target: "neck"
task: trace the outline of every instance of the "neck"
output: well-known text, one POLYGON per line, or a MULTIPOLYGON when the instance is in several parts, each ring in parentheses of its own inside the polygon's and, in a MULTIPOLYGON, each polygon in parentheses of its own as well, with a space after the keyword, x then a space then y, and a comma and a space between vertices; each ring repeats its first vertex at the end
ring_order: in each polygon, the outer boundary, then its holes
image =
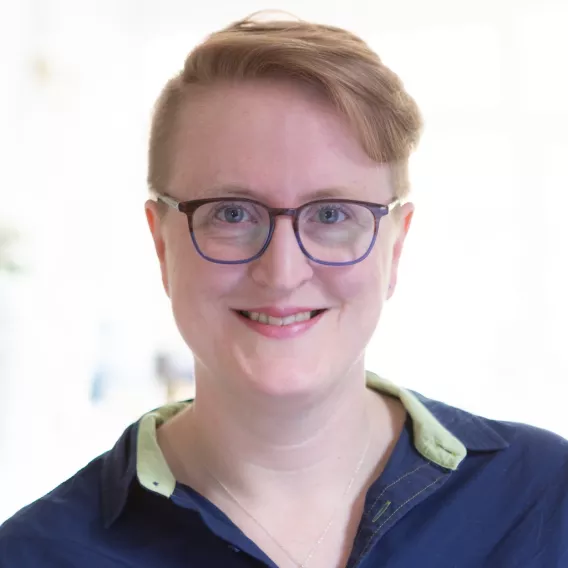
POLYGON ((350 377, 343 377, 338 386, 308 400, 298 398, 282 401, 280 397, 245 397, 236 395, 206 376, 201 369, 196 369, 196 399, 190 410, 172 421, 168 432, 168 422, 162 429, 164 443, 160 442, 167 456, 168 446, 175 449, 179 469, 186 470, 200 463, 207 465, 196 477, 189 474, 186 480, 194 485, 208 485, 213 477, 244 495, 261 498, 266 493, 292 494, 296 496, 305 492, 308 496, 313 490, 336 492, 346 481, 367 447, 374 465, 380 460, 397 434, 389 403, 366 388, 362 366, 352 370, 350 377))
POLYGON ((367 428, 365 414, 369 401, 363 373, 357 370, 349 380, 342 380, 340 386, 310 397, 296 396, 289 397, 251 396, 220 392, 207 381, 197 387, 194 421, 209 444, 222 447, 225 455, 239 456, 240 460, 274 471, 305 470, 324 460, 331 449, 335 453, 345 447, 353 447, 353 440, 363 440, 367 428), (351 383, 350 388, 345 388, 345 383, 351 383))

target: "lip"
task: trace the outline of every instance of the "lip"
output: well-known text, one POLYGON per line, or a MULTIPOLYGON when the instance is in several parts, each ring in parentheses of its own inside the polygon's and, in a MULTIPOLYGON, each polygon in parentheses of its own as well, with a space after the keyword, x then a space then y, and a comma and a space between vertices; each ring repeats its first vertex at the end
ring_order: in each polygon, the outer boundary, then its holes
MULTIPOLYGON (((295 323, 283 326, 276 326, 254 321, 242 315, 238 311, 232 310, 237 318, 251 329, 267 338, 276 339, 289 339, 299 337, 308 331, 320 321, 327 311, 327 308, 325 310, 309 320, 295 323)), ((265 313, 274 317, 285 317, 299 312, 308 311, 313 311, 315 308, 297 308, 291 309, 265 308, 250 310, 242 310, 245 311, 256 311, 265 313)))

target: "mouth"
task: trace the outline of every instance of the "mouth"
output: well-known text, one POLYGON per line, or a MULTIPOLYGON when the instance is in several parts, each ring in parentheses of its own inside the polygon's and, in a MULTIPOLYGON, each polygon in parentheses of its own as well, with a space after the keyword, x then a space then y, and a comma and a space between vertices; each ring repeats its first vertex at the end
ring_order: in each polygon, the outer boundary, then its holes
POLYGON ((316 309, 318 310, 305 311, 299 312, 281 317, 274 316, 261 312, 238 310, 234 310, 241 316, 255 322, 270 326, 279 327, 283 327, 299 323, 308 321, 317 317, 328 310, 326 309, 316 309))

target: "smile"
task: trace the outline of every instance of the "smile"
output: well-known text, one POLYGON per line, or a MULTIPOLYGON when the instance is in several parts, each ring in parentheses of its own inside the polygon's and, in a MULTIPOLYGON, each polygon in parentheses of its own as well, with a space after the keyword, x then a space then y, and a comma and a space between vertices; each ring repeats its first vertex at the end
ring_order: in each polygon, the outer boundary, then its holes
POLYGON ((304 307, 299 307, 295 308, 282 309, 274 308, 258 308, 259 311, 234 309, 233 312, 242 323, 252 331, 272 340, 281 340, 297 338, 308 332, 312 328, 317 325, 329 310, 327 309, 319 309, 311 310, 304 307))
POLYGON ((279 327, 307 321, 317 316, 326 310, 321 309, 319 310, 304 311, 282 317, 273 316, 262 312, 246 311, 238 311, 238 313, 248 319, 262 324, 279 327))

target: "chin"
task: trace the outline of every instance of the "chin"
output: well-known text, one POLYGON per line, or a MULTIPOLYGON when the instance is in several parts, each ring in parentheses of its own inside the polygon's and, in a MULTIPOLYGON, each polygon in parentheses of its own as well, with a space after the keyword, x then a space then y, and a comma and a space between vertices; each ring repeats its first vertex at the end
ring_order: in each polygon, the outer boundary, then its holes
POLYGON ((241 380, 244 387, 262 396, 287 397, 304 396, 318 392, 323 387, 322 380, 330 374, 325 369, 319 368, 311 362, 307 362, 299 358, 291 360, 280 358, 280 360, 251 360, 241 367, 241 380))
POLYGON ((271 397, 283 397, 307 394, 317 389, 321 379, 321 375, 311 370, 300 360, 292 360, 285 358, 259 358, 255 357, 237 360, 234 365, 228 365, 221 375, 234 382, 232 386, 242 390, 244 395, 249 394, 271 397))

